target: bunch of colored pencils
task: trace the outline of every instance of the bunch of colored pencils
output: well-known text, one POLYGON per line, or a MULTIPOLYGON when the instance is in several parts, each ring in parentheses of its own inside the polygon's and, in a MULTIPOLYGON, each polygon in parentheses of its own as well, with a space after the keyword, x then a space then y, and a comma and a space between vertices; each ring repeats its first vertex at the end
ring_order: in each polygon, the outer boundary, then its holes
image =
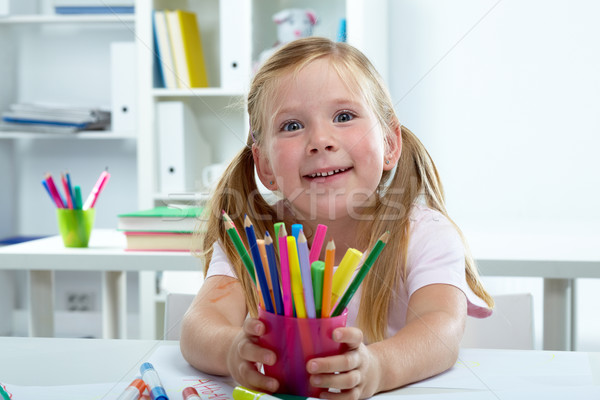
POLYGON ((295 316, 299 318, 324 318, 338 316, 343 312, 386 244, 389 236, 387 231, 379 239, 364 261, 353 279, 353 274, 363 258, 363 253, 355 249, 348 249, 334 275, 335 245, 332 239, 327 243, 324 262, 319 259, 327 229, 326 225, 318 225, 310 251, 301 224, 292 225, 292 235, 288 236, 285 225, 281 222, 274 225, 279 257, 276 256, 274 241, 267 230, 264 239, 258 239, 251 221, 247 215, 243 223, 250 250, 249 254, 231 218, 223 210, 223 216, 226 230, 253 281, 257 286, 260 306, 269 312, 287 316, 295 316))
POLYGON ((61 173, 61 181, 64 189, 65 195, 64 197, 61 195, 50 173, 47 173, 42 183, 52 201, 56 206, 58 208, 80 210, 86 210, 94 207, 100 193, 111 175, 105 170, 101 174, 94 187, 84 203, 82 201, 81 191, 80 186, 72 186, 70 175, 69 173, 61 173))

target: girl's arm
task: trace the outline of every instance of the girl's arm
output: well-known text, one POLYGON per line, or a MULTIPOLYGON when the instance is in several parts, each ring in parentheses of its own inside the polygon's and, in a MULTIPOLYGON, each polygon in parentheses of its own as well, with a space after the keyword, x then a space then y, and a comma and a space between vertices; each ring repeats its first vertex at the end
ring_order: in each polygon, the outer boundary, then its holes
POLYGON ((264 334, 265 325, 257 319, 250 318, 246 319, 247 312, 243 290, 238 280, 227 276, 216 276, 207 278, 183 319, 180 345, 183 356, 194 367, 207 373, 219 375, 230 375, 239 383, 245 386, 263 391, 276 391, 279 383, 274 379, 263 375, 256 369, 256 362, 272 365, 276 362, 276 354, 270 350, 262 348, 255 344, 258 336, 264 334))
POLYGON ((192 366, 207 373, 221 375, 228 375, 226 360, 227 355, 233 341, 240 331, 247 313, 243 291, 239 281, 227 276, 211 276, 204 282, 183 319, 180 345, 183 356, 192 366))
POLYGON ((309 373, 317 373, 310 378, 313 386, 338 388, 342 390, 340 394, 326 393, 321 396, 336 399, 354 399, 370 397, 376 393, 393 389, 427 378, 442 372, 453 366, 456 361, 464 329, 467 305, 465 296, 461 290, 451 285, 435 284, 420 288, 410 297, 406 325, 394 336, 385 340, 365 346, 362 342, 362 332, 355 328, 338 328, 334 333, 334 339, 347 344, 350 350, 342 355, 312 360, 308 363, 309 373), (336 370, 343 373, 333 375, 336 370))

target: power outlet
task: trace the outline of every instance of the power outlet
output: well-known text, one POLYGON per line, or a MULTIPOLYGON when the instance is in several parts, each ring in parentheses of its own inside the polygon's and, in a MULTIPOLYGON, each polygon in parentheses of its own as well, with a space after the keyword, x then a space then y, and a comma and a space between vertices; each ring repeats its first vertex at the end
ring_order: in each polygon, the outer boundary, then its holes
POLYGON ((68 311, 92 311, 94 308, 94 296, 92 293, 70 292, 66 294, 66 307, 68 311))

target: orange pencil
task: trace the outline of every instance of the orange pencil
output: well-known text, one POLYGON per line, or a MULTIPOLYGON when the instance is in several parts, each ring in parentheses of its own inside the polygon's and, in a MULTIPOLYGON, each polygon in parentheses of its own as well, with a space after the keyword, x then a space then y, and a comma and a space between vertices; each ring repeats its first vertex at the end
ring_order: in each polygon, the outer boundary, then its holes
POLYGON ((321 317, 324 318, 328 317, 330 312, 331 306, 332 285, 333 277, 333 270, 335 259, 335 244, 332 238, 328 243, 326 247, 325 262, 325 269, 324 273, 322 302, 321 317))

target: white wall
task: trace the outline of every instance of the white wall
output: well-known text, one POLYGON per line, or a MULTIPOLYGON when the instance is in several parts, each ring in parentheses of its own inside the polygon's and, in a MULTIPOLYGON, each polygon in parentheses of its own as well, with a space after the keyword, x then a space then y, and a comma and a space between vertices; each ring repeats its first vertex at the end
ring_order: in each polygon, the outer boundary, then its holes
MULTIPOLYGON (((401 121, 421 138, 436 162, 445 185, 449 211, 458 223, 469 228, 490 229, 543 225, 560 230, 563 225, 577 230, 579 226, 600 227, 600 158, 597 154, 600 143, 600 31, 600 3, 592 0, 528 0, 524 1, 468 0, 390 0, 390 87, 401 121)), ((495 278, 487 280, 491 289, 498 292, 531 290, 536 296, 536 331, 541 332, 541 284, 495 278)), ((580 284, 580 306, 585 301, 598 303, 599 281, 580 284)), ((600 337, 600 327, 583 313, 579 325, 581 337, 600 337)), ((600 349, 599 340, 583 340, 587 345, 600 349)))

